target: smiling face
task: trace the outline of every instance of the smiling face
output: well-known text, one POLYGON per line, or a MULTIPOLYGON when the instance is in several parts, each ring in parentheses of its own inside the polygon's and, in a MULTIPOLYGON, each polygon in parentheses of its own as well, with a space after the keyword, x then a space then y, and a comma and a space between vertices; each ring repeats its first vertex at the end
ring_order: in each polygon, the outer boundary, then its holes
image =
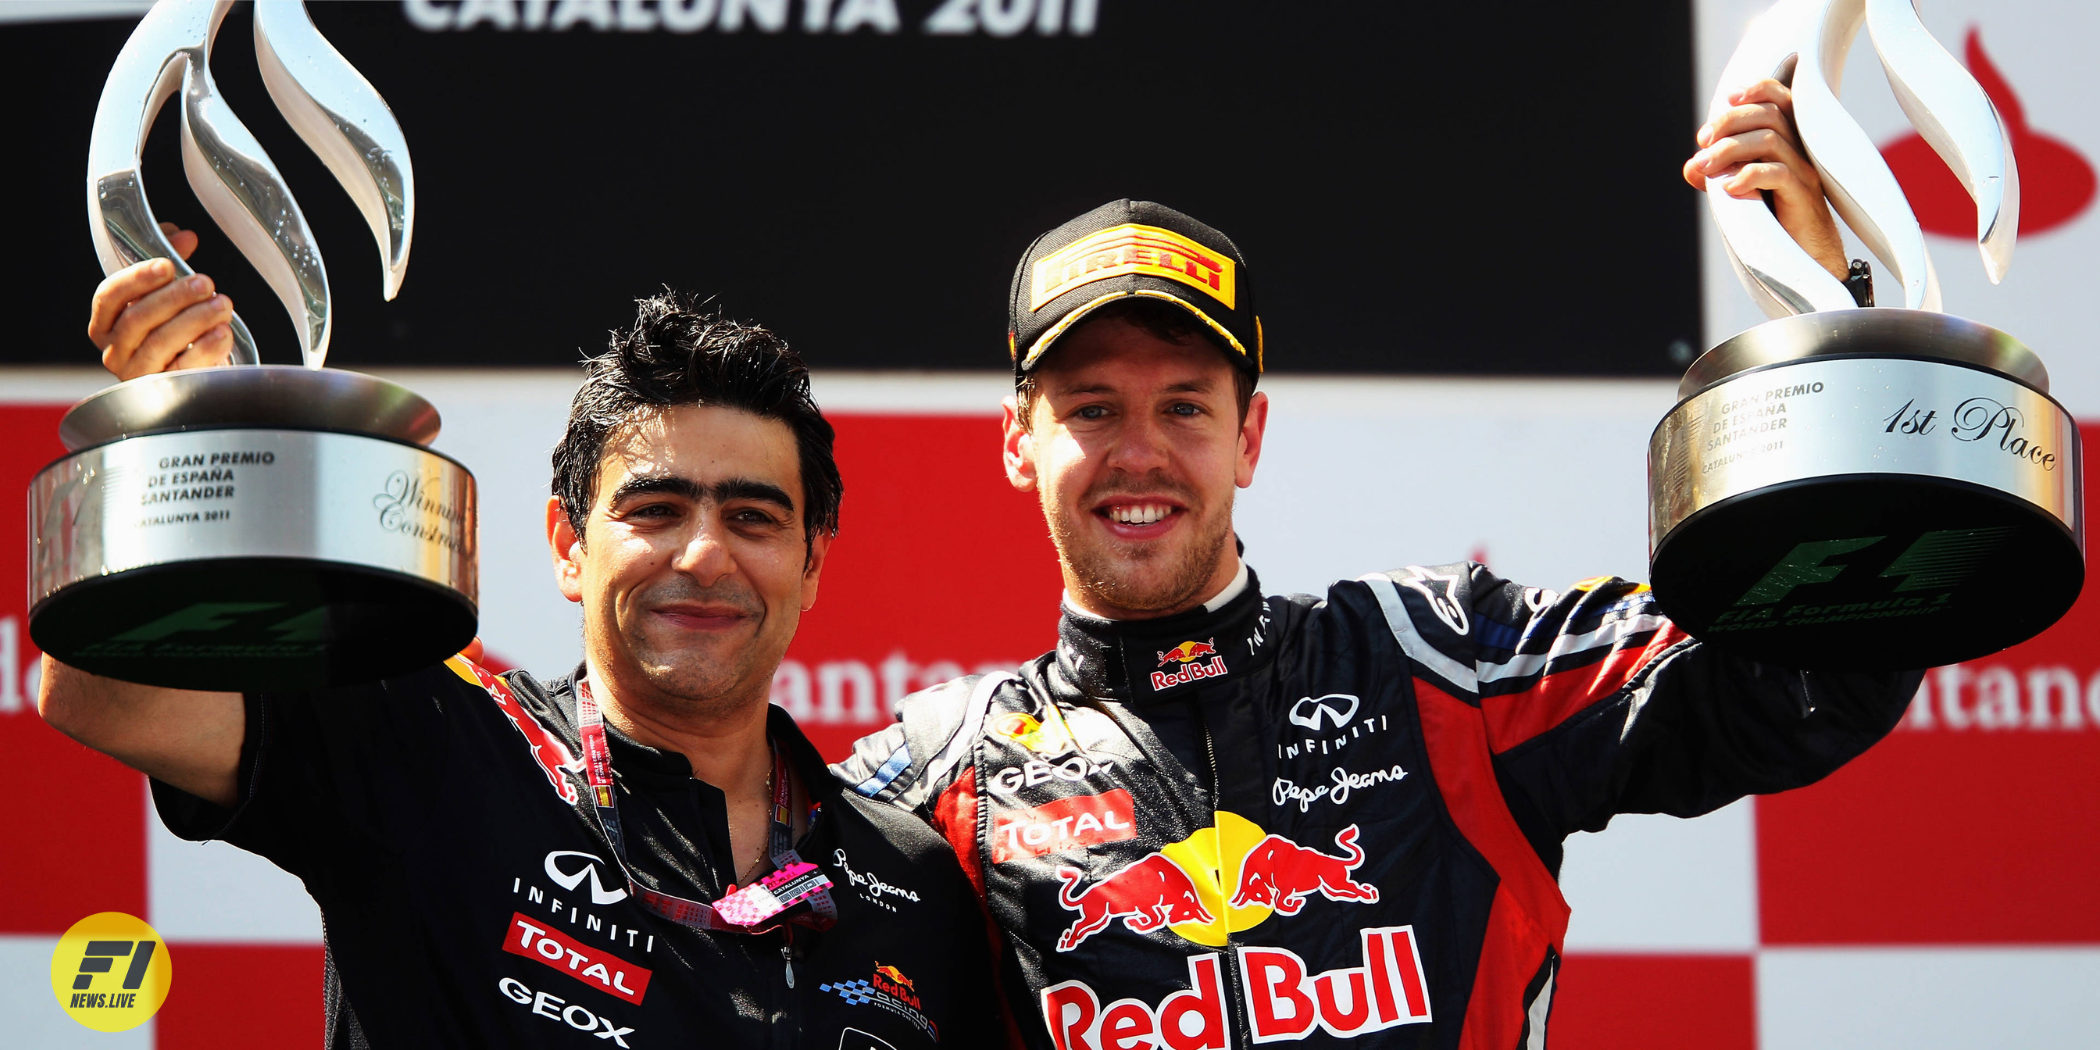
POLYGON ((1134 619, 1169 615, 1197 606, 1229 585, 1239 568, 1231 531, 1234 489, 1251 484, 1266 420, 1267 396, 1255 394, 1244 422, 1239 417, 1233 366, 1216 347, 1201 337, 1175 342, 1119 317, 1106 317, 1083 325, 1063 337, 1035 373, 1037 389, 1024 422, 1013 399, 1007 401, 1005 456, 1009 479, 1018 489, 1037 492, 1060 556, 1067 590, 1084 609, 1105 616, 1134 619))
POLYGON ((555 499, 548 507, 549 534, 562 593, 583 605, 586 654, 593 672, 614 679, 629 700, 654 700, 689 715, 713 715, 767 698, 770 680, 804 612, 813 605, 829 536, 821 531, 806 547, 800 472, 794 433, 785 423, 729 407, 681 406, 643 412, 607 440, 584 536, 578 537, 555 499))

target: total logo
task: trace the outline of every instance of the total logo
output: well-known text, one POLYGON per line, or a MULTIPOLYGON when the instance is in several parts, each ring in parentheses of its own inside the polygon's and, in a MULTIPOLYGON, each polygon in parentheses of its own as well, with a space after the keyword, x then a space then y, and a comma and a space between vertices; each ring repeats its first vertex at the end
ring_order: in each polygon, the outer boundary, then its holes
POLYGON ((1060 906, 1080 914, 1058 939, 1057 951, 1070 952, 1120 918, 1129 930, 1145 934, 1164 927, 1184 939, 1209 946, 1225 945, 1229 933, 1253 929, 1274 913, 1293 916, 1314 893, 1332 901, 1377 902, 1378 888, 1354 880, 1350 874, 1366 857, 1356 842, 1360 828, 1352 824, 1335 835, 1336 855, 1300 845, 1229 811, 1218 811, 1216 823, 1125 866, 1082 888, 1085 872, 1060 866, 1060 906))
MULTIPOLYGON (((1243 947, 1234 949, 1252 1040, 1256 1044, 1305 1039, 1316 1027, 1337 1038, 1350 1038, 1399 1026, 1433 1020, 1412 926, 1361 929, 1361 964, 1311 974, 1298 954, 1281 948, 1243 947)), ((1163 1046, 1168 1050, 1225 1050, 1230 1046, 1221 953, 1209 953, 1188 958, 1190 988, 1167 995, 1157 1006, 1127 997, 1104 1004, 1092 987, 1080 981, 1068 981, 1045 988, 1040 1001, 1056 1050, 1122 1050, 1143 1046, 1163 1046)))
POLYGON ((1083 849, 1098 843, 1125 840, 1135 837, 1134 800, 1127 789, 1117 788, 1100 794, 1072 796, 1026 810, 995 815, 992 839, 992 862, 1001 864, 1017 858, 1032 858, 1055 852, 1083 849))
POLYGON ((519 913, 513 913, 503 946, 508 953, 537 961, 599 990, 638 1005, 643 1001, 653 972, 602 949, 586 945, 519 913))
POLYGON ((1205 641, 1185 641, 1167 651, 1157 652, 1160 667, 1175 667, 1169 671, 1154 670, 1150 677, 1152 686, 1156 691, 1206 678, 1222 676, 1228 672, 1227 666, 1215 647, 1215 637, 1205 641))

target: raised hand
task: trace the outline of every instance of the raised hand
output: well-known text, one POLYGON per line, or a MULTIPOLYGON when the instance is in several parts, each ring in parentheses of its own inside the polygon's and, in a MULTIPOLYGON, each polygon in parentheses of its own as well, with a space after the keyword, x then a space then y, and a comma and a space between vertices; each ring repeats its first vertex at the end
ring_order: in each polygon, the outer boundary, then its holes
MULTIPOLYGON (((86 334, 100 352, 104 367, 122 381, 164 371, 224 365, 234 346, 231 324, 234 308, 229 297, 216 293, 212 279, 201 273, 177 280, 174 265, 167 259, 148 259, 107 276, 96 288, 86 334)), ((168 223, 159 224, 182 259, 187 259, 200 243, 197 235, 168 223)))
POLYGON ((1792 113, 1792 95, 1787 86, 1767 78, 1730 95, 1731 109, 1698 130, 1695 140, 1702 148, 1684 164, 1683 177, 1696 189, 1704 191, 1711 177, 1731 196, 1750 200, 1764 194, 1778 221, 1808 253, 1842 282, 1849 274, 1844 245, 1816 169, 1804 155, 1792 113))

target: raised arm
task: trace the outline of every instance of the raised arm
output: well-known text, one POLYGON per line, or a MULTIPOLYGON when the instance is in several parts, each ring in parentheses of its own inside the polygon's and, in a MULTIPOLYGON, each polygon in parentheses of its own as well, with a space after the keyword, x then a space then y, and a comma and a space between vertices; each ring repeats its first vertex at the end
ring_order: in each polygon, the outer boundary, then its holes
MULTIPOLYGON (((231 806, 237 800, 237 768, 246 728, 241 694, 174 690, 105 678, 67 666, 46 655, 38 709, 47 723, 75 740, 171 786, 220 805, 231 806)), ((166 259, 149 259, 108 276, 93 293, 88 331, 107 369, 123 381, 161 371, 223 364, 231 350, 231 304, 202 273, 180 282, 166 259)), ((196 234, 161 224, 177 251, 187 259, 199 244, 196 234)))
POLYGON ((1887 735, 1903 714, 1922 672, 1874 674, 1799 671, 1758 662, 1695 641, 1667 619, 1646 587, 1617 579, 1584 580, 1563 595, 1517 587, 1476 566, 1470 572, 1478 689, 1499 780, 1517 821, 1550 864, 1557 859, 1560 839, 1577 830, 1601 830, 1616 813, 1635 812, 1697 816, 1747 795, 1799 788, 1825 777, 1887 735))
POLYGON ((243 699, 239 693, 198 692, 142 685, 94 675, 66 665, 45 655, 39 709, 46 722, 67 736, 177 789, 227 808, 238 799, 237 773, 245 731, 243 699))

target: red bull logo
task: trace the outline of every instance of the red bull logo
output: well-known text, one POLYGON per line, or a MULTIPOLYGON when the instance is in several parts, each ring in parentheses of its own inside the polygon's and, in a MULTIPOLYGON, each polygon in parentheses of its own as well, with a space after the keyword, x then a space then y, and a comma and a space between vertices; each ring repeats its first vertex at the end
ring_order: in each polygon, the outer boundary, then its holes
MULTIPOLYGON (((1253 1043, 1305 1039, 1316 1027, 1340 1039, 1433 1020, 1413 927, 1401 926, 1360 930, 1361 955, 1355 964, 1312 974, 1298 954, 1282 948, 1240 947, 1233 952, 1253 1043)), ((1096 1050, 1148 1046, 1179 1050, 1225 1050, 1230 1044, 1224 1008, 1223 955, 1212 952, 1188 958, 1190 988, 1167 995, 1157 1006, 1124 997, 1105 1004, 1089 984, 1070 980, 1046 988, 1040 995, 1044 1017, 1057 1050, 1096 1050)))
POLYGON ((1057 951, 1068 952, 1121 917, 1128 929, 1142 933, 1166 926, 1189 923, 1212 923, 1216 918, 1203 906, 1196 884, 1179 865, 1162 853, 1154 852, 1077 893, 1072 892, 1085 875, 1076 869, 1061 866, 1056 873, 1065 884, 1059 889, 1059 903, 1065 908, 1081 915, 1059 938, 1057 951))
POLYGON ((997 715, 990 723, 991 732, 1039 754, 1054 755, 1077 749, 1076 739, 1057 708, 1051 705, 1046 711, 1047 719, 1040 720, 1024 712, 1014 712, 997 715))
POLYGON ((580 774, 585 770, 582 760, 570 752, 564 742, 544 726, 518 702, 503 680, 461 656, 453 656, 444 665, 468 683, 485 689, 506 717, 527 741, 533 758, 563 801, 573 804, 579 796, 572 781, 563 775, 564 771, 580 774))
POLYGON ((1360 930, 1362 948, 1361 965, 1308 974, 1304 959, 1282 948, 1243 947, 1236 950, 1254 1043, 1305 1038, 1316 1026, 1339 1038, 1349 1038, 1401 1025, 1429 1022, 1431 1015, 1419 954, 1411 926, 1360 930))
POLYGON ((1313 894, 1330 901, 1372 903, 1380 899, 1377 887, 1353 879, 1351 872, 1365 861, 1357 824, 1343 829, 1334 837, 1340 856, 1299 845, 1287 837, 1267 833, 1253 822, 1228 811, 1218 811, 1216 824, 1120 868, 1081 890, 1084 872, 1061 866, 1060 904, 1079 915, 1058 940, 1057 951, 1071 951, 1121 918, 1127 929, 1146 934, 1164 927, 1184 939, 1212 946, 1225 945, 1228 933, 1253 929, 1273 914, 1296 915, 1313 894))
POLYGON ((1176 670, 1168 671, 1155 670, 1150 677, 1153 688, 1159 690, 1207 678, 1221 676, 1228 672, 1225 663, 1215 647, 1215 637, 1206 641, 1185 641, 1168 651, 1156 651, 1160 667, 1175 666, 1176 670))
POLYGON ((1262 904, 1285 916, 1295 915, 1303 906, 1304 899, 1315 892, 1329 900, 1375 902, 1380 898, 1376 887, 1355 882, 1348 873, 1363 862, 1365 854, 1355 843, 1360 828, 1354 824, 1337 833, 1335 843, 1346 855, 1338 857, 1300 846, 1281 836, 1271 834, 1261 841, 1242 861, 1238 890, 1231 902, 1234 907, 1262 904))
POLYGON ((1203 658, 1217 655, 1213 639, 1204 642, 1186 641, 1165 652, 1158 652, 1159 666, 1164 667, 1171 663, 1187 664, 1203 658))
POLYGON ((923 1008, 912 981, 897 968, 878 964, 875 968, 870 983, 873 990, 885 994, 915 1010, 923 1008))
POLYGON ((1122 1048, 1163 1045, 1171 1050, 1225 1050, 1229 1045, 1221 955, 1211 953, 1188 958, 1190 989, 1170 994, 1155 1007, 1132 999, 1118 999, 1105 1010, 1094 990, 1081 981, 1067 981, 1044 989, 1040 999, 1056 1050, 1099 1050, 1104 1046, 1122 1048))

